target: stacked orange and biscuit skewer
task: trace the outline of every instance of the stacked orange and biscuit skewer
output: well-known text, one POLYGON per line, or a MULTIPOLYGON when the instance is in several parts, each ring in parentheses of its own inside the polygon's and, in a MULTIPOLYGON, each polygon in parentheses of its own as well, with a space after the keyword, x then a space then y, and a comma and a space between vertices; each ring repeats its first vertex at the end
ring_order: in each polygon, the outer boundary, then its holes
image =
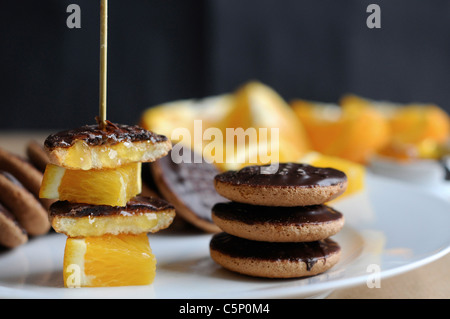
POLYGON ((96 125, 89 125, 51 135, 45 140, 45 147, 50 159, 45 171, 39 197, 58 200, 49 208, 50 221, 55 231, 67 235, 64 257, 64 287, 85 287, 143 285, 152 283, 155 275, 156 260, 151 250, 147 233, 153 233, 168 227, 172 223, 175 213, 173 206, 163 200, 140 196, 142 188, 141 175, 141 162, 151 162, 166 155, 171 150, 171 142, 164 136, 155 134, 136 126, 119 125, 108 122, 103 129, 96 125))

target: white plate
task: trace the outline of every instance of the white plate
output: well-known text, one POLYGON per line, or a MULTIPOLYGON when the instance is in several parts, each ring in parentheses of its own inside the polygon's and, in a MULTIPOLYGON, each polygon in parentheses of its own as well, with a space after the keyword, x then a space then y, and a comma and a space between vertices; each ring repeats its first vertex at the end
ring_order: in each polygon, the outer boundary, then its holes
POLYGON ((214 263, 209 256, 209 242, 211 235, 199 233, 177 233, 168 231, 150 235, 150 243, 158 262, 155 282, 149 286, 106 288, 85 288, 73 289, 63 288, 62 275, 62 265, 65 241, 64 235, 54 233, 36 238, 16 249, 0 252, 0 298, 186 298, 190 299, 203 298, 292 298, 309 297, 326 294, 335 289, 366 283, 376 284, 378 280, 416 268, 443 256, 450 251, 450 202, 423 192, 413 187, 380 177, 368 176, 367 186, 368 191, 356 196, 336 202, 333 206, 341 211, 346 217, 346 226, 334 238, 342 247, 342 256, 340 262, 328 272, 312 277, 300 279, 276 280, 253 278, 229 272, 214 263))

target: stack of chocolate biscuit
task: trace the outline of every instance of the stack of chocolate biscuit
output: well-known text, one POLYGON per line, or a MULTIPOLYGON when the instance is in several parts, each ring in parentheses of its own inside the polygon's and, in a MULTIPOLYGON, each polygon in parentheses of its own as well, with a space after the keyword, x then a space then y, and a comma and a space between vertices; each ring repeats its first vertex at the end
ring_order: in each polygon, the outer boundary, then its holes
POLYGON ((215 187, 218 193, 231 201, 217 204, 212 208, 212 219, 224 231, 213 236, 210 243, 210 253, 213 260, 228 270, 251 276, 271 278, 291 278, 316 275, 330 269, 339 261, 341 250, 339 244, 329 238, 341 230, 344 224, 343 214, 324 204, 339 196, 346 190, 347 178, 343 172, 332 168, 319 168, 304 164, 292 163, 280 163, 272 173, 268 172, 268 166, 249 166, 237 171, 229 171, 215 176, 215 187))

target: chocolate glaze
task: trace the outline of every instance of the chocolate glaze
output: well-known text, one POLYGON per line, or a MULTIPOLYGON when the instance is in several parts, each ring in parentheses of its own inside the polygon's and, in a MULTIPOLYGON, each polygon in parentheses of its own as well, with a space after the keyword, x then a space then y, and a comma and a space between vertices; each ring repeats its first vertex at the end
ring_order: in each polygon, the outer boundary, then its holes
POLYGON ((43 145, 48 149, 61 148, 66 148, 72 146, 77 140, 82 140, 91 146, 106 145, 104 144, 112 145, 123 142, 151 141, 153 143, 167 141, 167 136, 159 135, 135 125, 135 126, 120 124, 114 124, 108 121, 104 130, 100 129, 98 125, 86 125, 75 129, 62 131, 48 136, 43 145))
POLYGON ((174 209, 172 205, 161 199, 147 197, 141 196, 137 196, 129 201, 125 207, 101 205, 96 205, 77 203, 71 203, 67 201, 58 201, 52 204, 49 211, 51 217, 58 216, 76 218, 90 216, 102 216, 123 215, 123 211, 130 214, 149 213, 159 212, 165 210, 174 209))
POLYGON ((346 182, 347 178, 344 172, 331 168, 319 168, 307 164, 289 163, 280 163, 276 172, 272 173, 262 173, 261 170, 269 166, 247 166, 238 171, 230 171, 220 174, 215 177, 216 182, 228 183, 234 185, 245 185, 257 187, 271 186, 282 187, 306 187, 331 186, 346 182))
POLYGON ((344 216, 341 213, 326 205, 301 206, 295 207, 273 207, 250 205, 233 202, 217 203, 212 210, 214 215, 222 219, 238 221, 251 225, 256 224, 271 223, 269 224, 290 225, 321 224, 331 222, 342 218, 344 216))
MULTIPOLYGON (((191 160, 183 160, 180 164, 173 162, 170 151, 168 156, 158 159, 157 164, 161 167, 163 181, 166 185, 183 203, 190 210, 198 217, 207 221, 212 222, 211 215, 211 209, 216 203, 226 201, 226 199, 218 194, 215 189, 213 181, 215 176, 219 173, 218 169, 213 165, 203 161, 195 163, 190 156, 194 154, 188 154, 191 160)), ((181 153, 188 150, 184 149, 181 153)))
POLYGON ((277 261, 282 260, 291 261, 306 262, 308 272, 319 259, 326 258, 340 251, 340 246, 334 241, 328 238, 324 240, 311 242, 289 243, 279 243, 255 241, 245 239, 230 235, 223 232, 213 236, 210 242, 210 248, 232 257, 243 258, 251 258, 261 260, 277 261))

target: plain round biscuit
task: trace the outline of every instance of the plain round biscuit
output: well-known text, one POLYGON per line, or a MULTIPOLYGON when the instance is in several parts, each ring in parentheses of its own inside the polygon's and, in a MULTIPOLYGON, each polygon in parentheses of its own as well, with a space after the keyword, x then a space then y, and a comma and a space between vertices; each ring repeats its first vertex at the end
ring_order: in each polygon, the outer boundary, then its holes
POLYGON ((21 226, 31 235, 41 235, 47 233, 50 228, 50 224, 46 210, 38 200, 26 189, 24 187, 13 182, 4 175, 0 174, 0 200, 6 207, 17 219, 21 226))
POLYGON ((298 187, 266 186, 235 185, 225 182, 215 180, 214 182, 217 193, 230 200, 242 203, 265 206, 283 206, 287 207, 317 205, 323 204, 332 200, 338 197, 344 193, 347 187, 347 182, 343 182, 332 186, 298 187))
POLYGON ((39 193, 43 177, 43 173, 37 169, 34 165, 18 156, 0 148, 0 170, 6 171, 10 173, 19 180, 21 184, 35 196, 47 210, 55 200, 47 199, 43 199, 39 198, 39 193))
POLYGON ((7 216, 8 212, 5 212, 6 208, 0 204, 0 245, 10 248, 14 248, 23 244, 27 242, 28 238, 26 231, 20 226, 13 216, 7 216))
POLYGON ((34 140, 32 140, 27 144, 26 151, 27 156, 32 164, 40 171, 43 173, 44 172, 47 165, 50 161, 48 156, 44 148, 41 144, 34 140))
POLYGON ((16 155, 9 152, 5 150, 0 148, 0 170, 3 170, 9 172, 23 184, 25 188, 29 190, 33 194, 38 198, 43 177, 42 173, 30 163, 16 155))
POLYGON ((288 258, 281 260, 266 260, 255 258, 248 258, 232 256, 210 248, 210 256, 216 263, 228 270, 245 275, 256 277, 273 278, 297 278, 317 275, 326 271, 332 268, 339 262, 341 254, 341 250, 327 257, 316 260, 313 266, 309 267, 305 261, 291 260, 288 258))
POLYGON ((336 234, 341 230, 345 222, 344 216, 337 220, 321 223, 314 223, 299 225, 285 225, 274 223, 257 223, 249 224, 240 221, 223 219, 217 216, 213 210, 212 218, 216 225, 225 232, 235 236, 251 240, 271 242, 307 242, 319 240, 327 238, 336 234))

